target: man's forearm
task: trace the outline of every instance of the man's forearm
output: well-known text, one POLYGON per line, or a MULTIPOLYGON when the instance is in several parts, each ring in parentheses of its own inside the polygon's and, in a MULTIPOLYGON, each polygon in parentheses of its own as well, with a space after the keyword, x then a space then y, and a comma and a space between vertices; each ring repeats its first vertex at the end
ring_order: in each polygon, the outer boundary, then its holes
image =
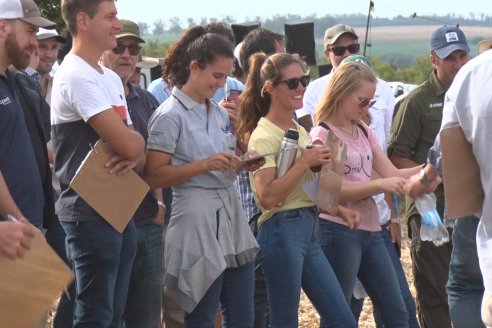
POLYGON ((389 157, 390 161, 394 164, 396 168, 401 169, 407 168, 411 168, 420 165, 409 158, 398 155, 397 154, 393 152, 389 157))

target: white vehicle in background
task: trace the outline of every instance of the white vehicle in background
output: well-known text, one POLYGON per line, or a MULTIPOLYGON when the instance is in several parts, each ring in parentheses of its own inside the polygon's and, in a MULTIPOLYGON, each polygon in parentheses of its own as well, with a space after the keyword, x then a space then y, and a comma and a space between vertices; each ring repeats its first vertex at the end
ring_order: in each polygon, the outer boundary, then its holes
POLYGON ((393 90, 393 92, 397 102, 416 87, 418 86, 414 84, 410 84, 402 82, 396 81, 398 82, 387 82, 391 87, 393 90))

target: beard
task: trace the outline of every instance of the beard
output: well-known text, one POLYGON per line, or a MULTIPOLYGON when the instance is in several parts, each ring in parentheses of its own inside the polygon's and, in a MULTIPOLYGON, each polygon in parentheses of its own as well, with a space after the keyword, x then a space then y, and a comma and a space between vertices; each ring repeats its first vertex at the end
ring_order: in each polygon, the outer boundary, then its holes
POLYGON ((34 50, 34 46, 25 46, 22 50, 15 38, 15 32, 13 29, 9 34, 6 39, 5 46, 5 50, 8 58, 11 64, 18 70, 23 70, 28 67, 30 62, 30 58, 34 50))

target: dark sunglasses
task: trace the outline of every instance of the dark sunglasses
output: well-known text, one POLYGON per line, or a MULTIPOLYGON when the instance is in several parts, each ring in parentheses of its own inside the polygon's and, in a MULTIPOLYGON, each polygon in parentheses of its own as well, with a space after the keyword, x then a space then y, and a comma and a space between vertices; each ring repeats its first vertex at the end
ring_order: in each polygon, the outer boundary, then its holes
POLYGON ((352 44, 346 47, 342 46, 338 46, 332 47, 328 50, 331 51, 337 56, 343 56, 347 50, 352 54, 359 52, 360 48, 360 44, 352 44))
POLYGON ((373 99, 363 98, 359 100, 359 107, 364 108, 368 106, 369 108, 373 106, 377 101, 377 99, 373 99))
POLYGON ((296 90, 299 85, 300 82, 303 87, 307 87, 309 84, 310 80, 310 76, 309 75, 305 75, 299 78, 293 78, 280 81, 276 82, 279 83, 286 83, 287 87, 292 90, 296 90))
POLYGON ((129 53, 134 56, 139 54, 141 50, 141 47, 137 45, 128 45, 128 46, 121 44, 116 44, 118 45, 114 48, 112 50, 113 53, 119 55, 123 54, 126 48, 128 48, 129 53))

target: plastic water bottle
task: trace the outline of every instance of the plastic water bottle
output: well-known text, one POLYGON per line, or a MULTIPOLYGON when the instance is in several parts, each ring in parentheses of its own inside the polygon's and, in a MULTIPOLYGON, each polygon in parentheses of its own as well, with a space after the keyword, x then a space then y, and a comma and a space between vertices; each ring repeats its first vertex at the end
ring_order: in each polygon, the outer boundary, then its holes
POLYGON ((421 216, 421 223, 420 236, 421 240, 426 241, 431 241, 437 246, 443 245, 444 243, 449 242, 449 234, 446 228, 442 222, 437 211, 436 206, 436 196, 432 193, 430 194, 425 194, 415 199, 415 204, 421 216))
POLYGON ((368 296, 368 295, 363 286, 361 282, 357 277, 356 279, 353 292, 353 294, 354 298, 358 299, 362 299, 368 296))
POLYGON ((226 140, 228 148, 228 152, 234 154, 235 154, 236 150, 236 142, 237 140, 232 130, 232 125, 229 123, 228 123, 225 128, 226 136, 226 140))
POLYGON ((292 166, 295 160, 297 154, 298 146, 299 134, 296 129, 290 129, 285 132, 282 142, 281 142, 279 158, 278 157, 277 166, 276 177, 279 178, 283 176, 292 166))

